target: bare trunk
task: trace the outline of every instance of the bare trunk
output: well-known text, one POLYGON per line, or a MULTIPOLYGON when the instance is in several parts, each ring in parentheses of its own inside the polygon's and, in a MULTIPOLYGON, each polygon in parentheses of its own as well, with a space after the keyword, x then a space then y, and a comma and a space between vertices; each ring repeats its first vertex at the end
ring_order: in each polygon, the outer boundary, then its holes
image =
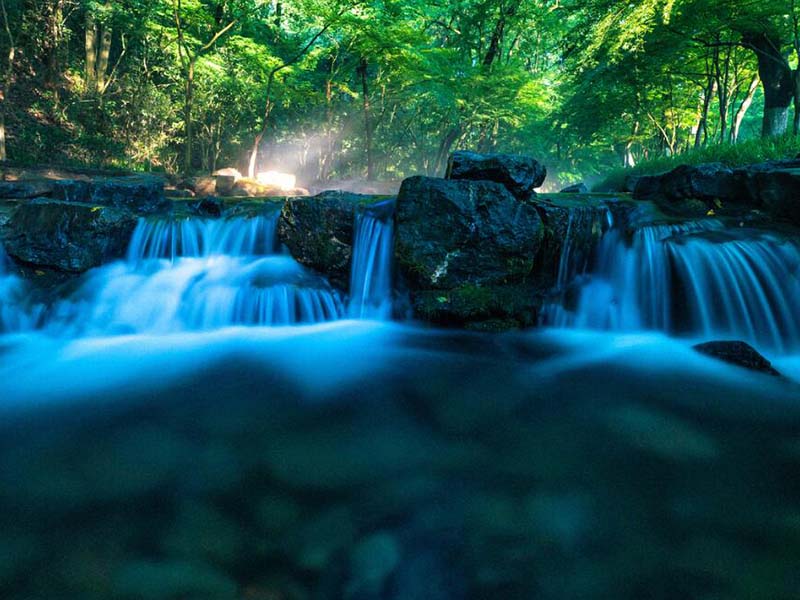
POLYGON ((793 100, 794 104, 793 127, 793 134, 796 135, 800 134, 800 66, 793 71, 794 85, 794 98, 793 100))
POLYGON ((0 87, 0 161, 7 161, 6 134, 6 129, 5 125, 8 95, 12 80, 16 50, 16 41, 11 31, 8 15, 5 4, 5 0, 0 0, 0 9, 2 13, 4 29, 8 38, 8 42, 9 46, 7 56, 7 63, 3 75, 2 87, 0 87))
POLYGON ((87 10, 85 22, 85 72, 86 92, 90 93, 96 89, 96 73, 97 51, 97 25, 91 12, 87 10))
POLYGON ((192 115, 193 103, 194 65, 194 60, 189 62, 185 85, 184 111, 185 131, 184 162, 184 173, 189 174, 192 169, 193 127, 192 115))
POLYGON ((746 114, 752 103, 760 81, 757 74, 752 80, 748 90, 737 110, 733 120, 731 131, 731 140, 734 144, 738 141, 741 125, 746 114))
POLYGON ((361 77, 364 119, 367 169, 367 180, 372 182, 375 178, 372 143, 372 136, 371 111, 367 78, 367 60, 362 57, 359 67, 359 72, 361 77))
POLYGON ((448 156, 453 145, 461 134, 461 127, 459 123, 450 129, 442 140, 436 158, 433 175, 440 173, 445 161, 448 156))
POLYGON ((96 93, 101 94, 106 90, 106 78, 108 69, 112 37, 112 29, 107 25, 103 25, 96 67, 96 72, 95 76, 96 86, 96 93))

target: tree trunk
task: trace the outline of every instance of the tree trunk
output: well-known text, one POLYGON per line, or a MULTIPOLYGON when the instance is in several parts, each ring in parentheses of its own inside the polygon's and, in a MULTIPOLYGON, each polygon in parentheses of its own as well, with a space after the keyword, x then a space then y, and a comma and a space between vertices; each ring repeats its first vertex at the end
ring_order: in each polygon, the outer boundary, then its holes
POLYGON ((748 110, 752 103, 760 81, 758 75, 753 77, 753 78, 746 94, 738 108, 734 117, 731 130, 731 140, 734 144, 738 141, 741 125, 748 110))
POLYGON ((106 78, 108 69, 112 37, 112 28, 108 25, 103 25, 100 40, 100 45, 97 58, 95 78, 97 95, 101 95, 106 90, 106 78))
POLYGON ((0 88, 0 161, 7 161, 6 134, 6 115, 9 90, 11 86, 14 67, 14 63, 16 51, 16 40, 11 31, 8 15, 5 4, 5 0, 0 0, 0 9, 2 12, 4 29, 8 38, 8 44, 7 63, 3 75, 2 85, 0 88))
POLYGON ((361 77, 365 134, 367 169, 367 180, 372 182, 375 178, 372 141, 372 128, 370 110, 371 111, 367 78, 367 60, 362 57, 359 67, 359 73, 361 77))
POLYGON ((793 133, 795 136, 800 134, 800 66, 793 71, 794 87, 794 104, 793 127, 793 133))
POLYGON ((185 85, 184 111, 185 131, 184 162, 184 173, 189 174, 192 169, 193 127, 192 117, 193 101, 193 94, 194 72, 195 61, 194 58, 189 62, 185 85))
POLYGON ((435 163, 433 175, 435 176, 441 172, 443 165, 446 169, 446 160, 453 145, 461 134, 461 128, 460 124, 455 124, 447 133, 440 144, 435 163))
POLYGON ((98 32, 96 23, 90 9, 87 9, 85 24, 85 77, 86 93, 92 93, 96 88, 96 73, 97 51, 97 42, 98 32))
POLYGON ((782 51, 781 43, 765 33, 746 35, 742 41, 757 54, 758 70, 764 93, 764 109, 762 125, 762 137, 771 137, 783 135, 787 131, 789 107, 794 97, 794 78, 786 56, 782 51))

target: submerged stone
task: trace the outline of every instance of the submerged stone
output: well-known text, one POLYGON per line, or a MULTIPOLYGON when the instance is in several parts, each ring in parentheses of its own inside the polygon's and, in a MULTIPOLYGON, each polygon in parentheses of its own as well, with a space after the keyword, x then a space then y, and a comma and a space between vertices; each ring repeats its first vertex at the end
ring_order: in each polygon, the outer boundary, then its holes
POLYGON ((742 341, 712 341, 692 346, 695 350, 701 353, 731 364, 751 370, 777 376, 781 374, 777 370, 773 368, 771 363, 750 345, 742 341))

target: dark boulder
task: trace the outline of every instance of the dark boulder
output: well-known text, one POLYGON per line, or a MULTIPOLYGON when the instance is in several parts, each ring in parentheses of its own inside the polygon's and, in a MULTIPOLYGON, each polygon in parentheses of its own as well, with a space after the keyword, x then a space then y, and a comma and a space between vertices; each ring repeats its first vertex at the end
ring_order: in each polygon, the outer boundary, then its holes
POLYGON ((397 202, 396 257, 399 270, 409 284, 415 315, 425 320, 451 325, 460 325, 500 318, 518 326, 531 324, 536 310, 536 300, 530 279, 544 235, 542 221, 534 205, 516 200, 502 185, 487 181, 447 180, 424 177, 413 177, 403 182, 397 202))
POLYGON ((731 364, 751 370, 777 376, 781 374, 772 367, 771 363, 751 346, 743 341, 712 341, 692 346, 695 350, 701 353, 731 364))
POLYGON ((519 155, 501 154, 482 154, 464 151, 456 151, 450 157, 446 175, 446 179, 459 180, 488 181, 502 184, 516 197, 520 199, 526 199, 535 194, 534 189, 541 186, 546 176, 546 168, 533 158, 519 155))
POLYGON ((554 195, 549 197, 540 196, 533 202, 543 221, 544 227, 544 236, 540 251, 537 257, 535 272, 540 284, 551 286, 558 284, 563 285, 589 267, 595 248, 610 225, 611 212, 608 206, 611 202, 610 198, 603 196, 584 195, 561 198, 554 195))
POLYGON ((635 199, 653 201, 664 210, 672 214, 689 217, 703 216, 712 210, 721 208, 723 202, 747 200, 740 195, 740 184, 731 169, 719 163, 711 163, 693 166, 681 165, 666 173, 639 177, 636 181, 633 193, 635 199))
POLYGON ((40 179, 36 180, 0 181, 0 198, 9 199, 29 199, 50 196, 54 188, 54 182, 50 180, 40 179))
POLYGON ((99 206, 107 206, 128 209, 140 214, 158 213, 167 210, 171 205, 164 192, 164 180, 158 177, 142 175, 135 176, 106 178, 97 178, 89 180, 63 180, 54 182, 53 198, 67 202, 83 203, 99 206))
POLYGON ((328 191, 313 197, 292 197, 287 199, 283 206, 278 226, 278 233, 280 241, 285 244, 298 262, 325 275, 334 285, 346 290, 349 284, 349 272, 352 254, 355 216, 359 207, 370 202, 372 197, 337 191, 328 191))
POLYGON ((221 216, 224 208, 223 202, 220 199, 212 197, 204 197, 190 204, 190 208, 193 213, 199 216, 217 218, 221 216))
POLYGON ((793 167, 793 161, 775 161, 750 166, 736 171, 736 177, 739 185, 740 193, 745 195, 751 205, 762 209, 775 219, 790 222, 796 225, 800 225, 800 165, 793 167))
POLYGON ((569 194, 573 194, 588 193, 589 190, 585 183, 581 182, 566 187, 561 190, 561 193, 569 194))
POLYGON ((9 256, 34 267, 73 273, 80 273, 114 259, 123 257, 137 220, 130 211, 113 207, 102 207, 53 201, 35 201, 17 206, 2 230, 2 241, 9 256))

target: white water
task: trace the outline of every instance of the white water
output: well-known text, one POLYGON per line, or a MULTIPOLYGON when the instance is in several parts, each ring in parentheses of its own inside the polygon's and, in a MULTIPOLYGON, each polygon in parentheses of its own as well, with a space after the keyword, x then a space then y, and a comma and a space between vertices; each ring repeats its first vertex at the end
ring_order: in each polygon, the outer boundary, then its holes
POLYGON ((348 313, 351 318, 385 320, 392 316, 392 275, 393 245, 393 225, 391 218, 384 220, 368 214, 362 214, 357 217, 355 229, 350 285, 350 300, 348 313))
POLYGON ((800 245, 780 235, 751 230, 725 229, 724 224, 715 219, 674 225, 651 225, 636 230, 629 244, 621 230, 611 230, 599 245, 597 266, 581 284, 576 305, 572 310, 559 305, 545 312, 548 324, 560 327, 602 329, 622 331, 653 330, 704 338, 738 338, 779 352, 800 349, 800 245))

